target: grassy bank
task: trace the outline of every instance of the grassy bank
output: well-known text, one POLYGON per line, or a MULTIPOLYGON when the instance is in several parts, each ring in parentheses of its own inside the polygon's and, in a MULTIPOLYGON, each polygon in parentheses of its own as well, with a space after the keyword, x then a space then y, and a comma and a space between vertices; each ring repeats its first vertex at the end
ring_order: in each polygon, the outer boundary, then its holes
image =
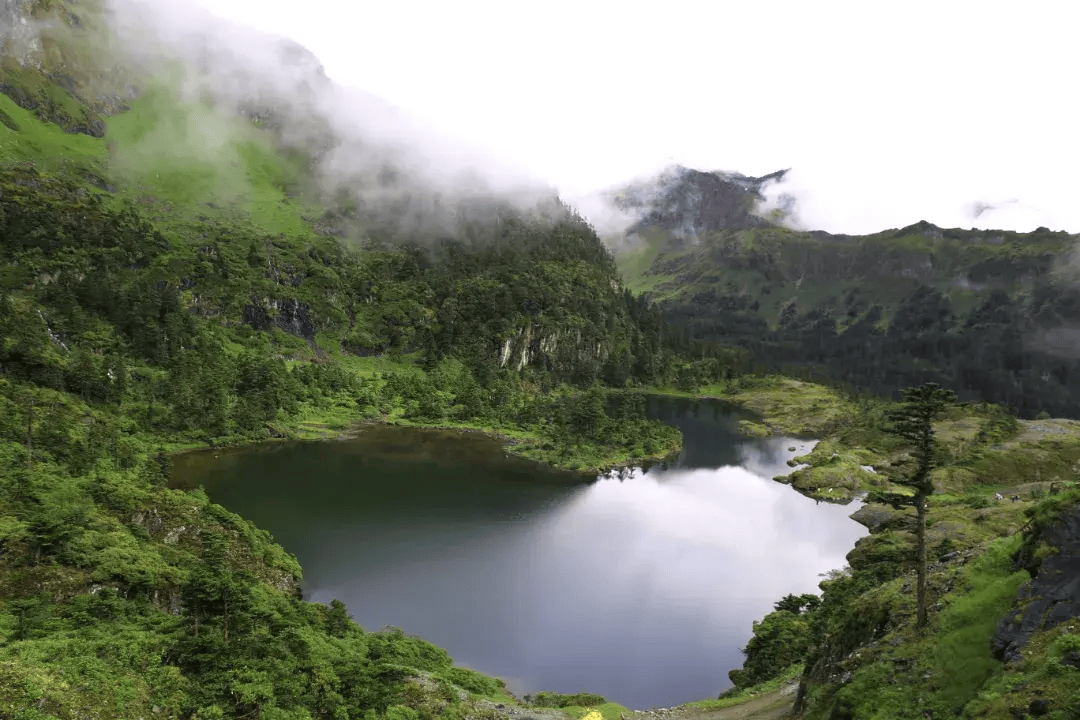
MULTIPOLYGON (((429 373, 412 358, 359 358, 345 355, 334 366, 334 381, 305 394, 290 413, 281 413, 260 432, 213 438, 212 447, 250 444, 254 438, 317 440, 341 439, 352 436, 375 424, 478 432, 502 441, 507 453, 590 477, 616 468, 666 459, 682 451, 682 437, 678 429, 644 418, 644 406, 636 393, 624 393, 597 386, 585 389, 562 386, 543 394, 525 383, 508 379, 492 391, 479 388, 458 362, 447 362, 429 373)), ((212 446, 182 437, 169 439, 168 450, 184 450, 212 446)), ((305 370, 326 366, 296 359, 289 363, 290 373, 306 377, 305 370)))

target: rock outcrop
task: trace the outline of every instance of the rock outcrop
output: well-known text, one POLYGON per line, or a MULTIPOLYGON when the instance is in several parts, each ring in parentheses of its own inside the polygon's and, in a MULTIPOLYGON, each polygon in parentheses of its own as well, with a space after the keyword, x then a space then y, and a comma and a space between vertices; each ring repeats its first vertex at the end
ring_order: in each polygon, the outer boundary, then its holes
POLYGON ((267 331, 274 327, 312 342, 318 329, 310 308, 294 299, 268 300, 261 304, 249 304, 243 308, 243 322, 256 330, 267 331))
POLYGON ((1066 621, 1080 616, 1080 504, 1065 512, 1040 538, 1052 551, 1039 562, 1032 560, 1024 564, 1034 577, 1022 586, 1013 608, 1008 615, 1000 621, 992 640, 992 649, 996 658, 1012 663, 1021 659, 1023 649, 1032 634, 1041 630, 1048 630, 1066 621))

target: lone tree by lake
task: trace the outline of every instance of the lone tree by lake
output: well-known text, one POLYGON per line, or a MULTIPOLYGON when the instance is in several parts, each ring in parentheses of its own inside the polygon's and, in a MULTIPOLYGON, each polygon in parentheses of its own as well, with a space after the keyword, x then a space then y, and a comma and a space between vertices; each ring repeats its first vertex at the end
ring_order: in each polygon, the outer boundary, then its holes
POLYGON ((957 398, 952 391, 941 389, 936 383, 928 383, 903 390, 903 403, 887 412, 888 421, 883 430, 904 439, 912 447, 910 457, 893 465, 901 471, 891 479, 896 483, 912 489, 912 494, 880 491, 873 494, 869 500, 886 503, 897 509, 908 506, 915 506, 917 515, 916 541, 917 545, 917 628, 925 628, 927 621, 926 598, 926 498, 934 492, 931 473, 936 465, 935 454, 936 444, 933 424, 957 398))

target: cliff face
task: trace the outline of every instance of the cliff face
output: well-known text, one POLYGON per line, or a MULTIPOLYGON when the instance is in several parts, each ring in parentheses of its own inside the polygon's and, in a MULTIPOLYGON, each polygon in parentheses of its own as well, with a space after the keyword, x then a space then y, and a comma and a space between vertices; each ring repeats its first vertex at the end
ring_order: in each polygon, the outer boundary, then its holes
MULTIPOLYGON (((992 648, 995 657, 1008 663, 1022 661, 1025 645, 1035 632, 1051 630, 1064 622, 1080 617, 1080 503, 1060 515, 1056 523, 1035 537, 1029 539, 1021 556, 1021 562, 1032 575, 1032 580, 1021 587, 1010 614, 1001 620, 993 637, 992 648), (1041 550, 1032 549, 1041 546, 1041 550)), ((1073 661, 1080 662, 1079 656, 1073 661)))

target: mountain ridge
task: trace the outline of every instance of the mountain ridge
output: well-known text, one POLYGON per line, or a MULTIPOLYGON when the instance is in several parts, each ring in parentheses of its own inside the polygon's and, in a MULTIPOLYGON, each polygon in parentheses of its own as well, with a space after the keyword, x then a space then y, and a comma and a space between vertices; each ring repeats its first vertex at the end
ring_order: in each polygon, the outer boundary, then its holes
MULTIPOLYGON (((1069 379, 1080 374, 1076 349, 1067 341, 1080 330, 1080 275, 1074 259, 1080 236, 1041 227, 1029 232, 941 228, 927 221, 859 236, 791 229, 750 214, 747 208, 753 197, 717 175, 712 179, 742 204, 735 222, 716 222, 717 231, 691 232, 710 211, 697 184, 660 183, 661 211, 645 216, 662 220, 627 231, 634 241, 607 238, 628 288, 646 293, 673 322, 689 326, 692 337, 754 348, 755 360, 775 369, 783 366, 845 380, 864 390, 895 394, 901 387, 931 379, 969 398, 1017 405, 1028 418, 1042 412, 1080 418, 1080 393, 1069 379)), ((732 203, 725 200, 713 216, 730 218, 732 203)))

